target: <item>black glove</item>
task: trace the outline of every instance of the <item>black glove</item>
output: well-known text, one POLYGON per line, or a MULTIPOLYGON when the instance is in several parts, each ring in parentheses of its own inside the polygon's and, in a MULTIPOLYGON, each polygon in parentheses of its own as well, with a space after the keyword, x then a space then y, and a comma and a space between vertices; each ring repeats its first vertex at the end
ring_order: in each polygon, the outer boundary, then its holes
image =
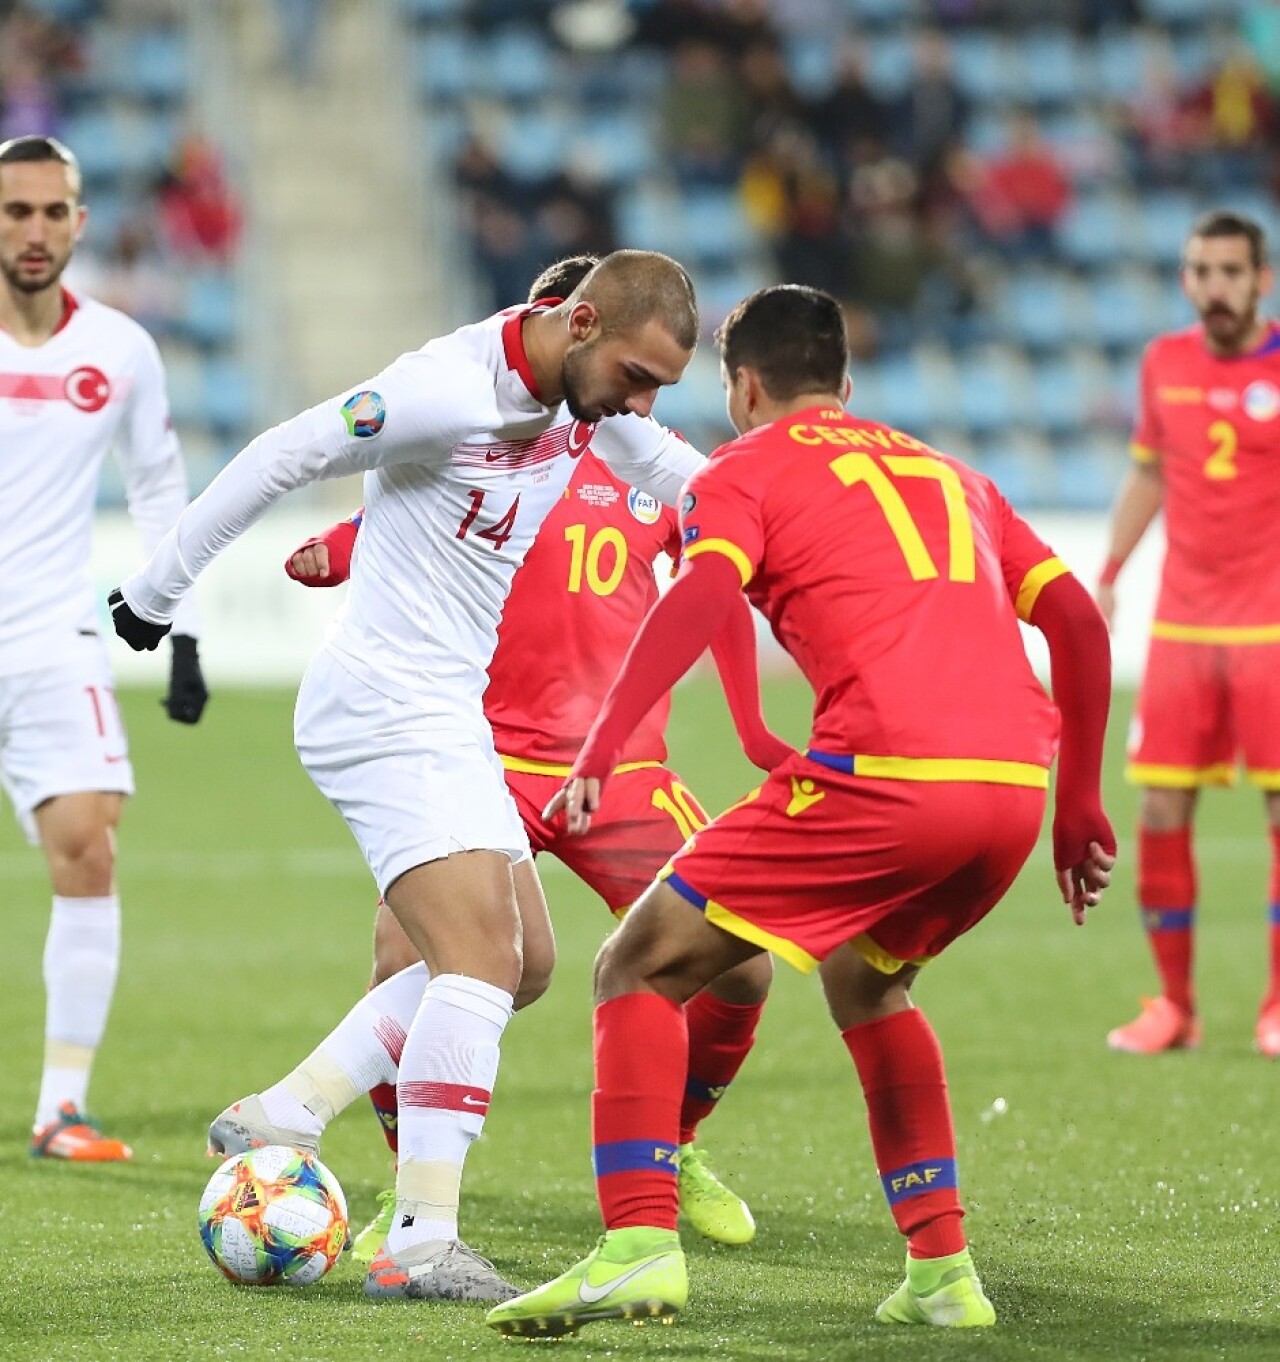
POLYGON ((186 724, 194 724, 199 721, 209 697, 200 666, 196 639, 185 635, 173 635, 172 640, 172 652, 169 694, 161 701, 172 720, 186 724))
POLYGON ((120 589, 116 588, 109 593, 107 601, 113 620, 116 634, 135 651, 154 651, 163 637, 170 632, 170 625, 159 625, 140 619, 125 602, 120 589))

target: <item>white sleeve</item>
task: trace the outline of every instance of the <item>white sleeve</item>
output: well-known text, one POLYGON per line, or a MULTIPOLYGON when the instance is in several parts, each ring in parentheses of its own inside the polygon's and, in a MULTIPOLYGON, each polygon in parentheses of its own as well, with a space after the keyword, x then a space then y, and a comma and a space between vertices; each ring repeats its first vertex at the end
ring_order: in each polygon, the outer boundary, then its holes
POLYGON ((500 428, 492 376, 478 364, 420 350, 403 355, 375 377, 268 430, 243 449, 185 511, 141 571, 120 586, 126 602, 138 617, 158 624, 172 620, 180 600, 203 569, 285 493, 317 481, 396 464, 443 465, 449 461, 454 446, 467 435, 500 428))
MULTIPOLYGON (((116 456, 122 472, 130 513, 148 555, 153 552, 166 532, 175 524, 189 500, 189 489, 180 446, 172 426, 162 361, 151 336, 141 333, 138 356, 123 421, 116 440, 116 456)), ((174 633, 199 637, 199 621, 193 598, 185 599, 174 615, 174 633)))
POLYGON ((651 418, 629 414, 604 418, 591 439, 591 448, 619 478, 649 493, 667 506, 677 506, 683 485, 705 462, 705 457, 685 440, 651 418))

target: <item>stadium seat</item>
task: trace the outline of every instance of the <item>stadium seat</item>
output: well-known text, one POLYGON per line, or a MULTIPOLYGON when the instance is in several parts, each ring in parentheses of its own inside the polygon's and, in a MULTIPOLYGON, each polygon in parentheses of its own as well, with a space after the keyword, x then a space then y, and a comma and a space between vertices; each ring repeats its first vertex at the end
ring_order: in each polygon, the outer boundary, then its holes
POLYGON ((1068 212, 1058 231, 1059 244, 1066 257, 1081 266, 1096 267, 1112 263, 1118 258, 1131 258, 1140 248, 1133 231, 1135 217, 1132 205, 1116 194, 1099 193, 1081 196, 1068 212))
POLYGON ((981 103, 996 104, 1029 96, 1032 84, 1022 66, 1021 54, 1016 46, 1004 40, 993 31, 981 30, 961 30, 954 35, 952 49, 956 82, 969 98, 981 103))
POLYGON ((402 0, 406 15, 411 21, 427 23, 459 18, 463 17, 467 8, 467 0, 402 0))
POLYGON ((156 103, 181 104, 188 98, 190 81, 188 50, 181 30, 156 28, 142 31, 121 46, 118 53, 121 63, 116 82, 120 92, 156 103))
POLYGON ((228 345, 234 340, 238 327, 238 303, 234 280, 229 273, 218 271, 202 271, 192 276, 187 283, 181 330, 193 343, 205 349, 228 345))
POLYGON ((1056 105, 1073 103, 1088 97, 1088 77, 1077 43, 1070 33, 1063 29, 1047 28, 1031 30, 1021 41, 1020 59, 1024 70, 1032 76, 1027 85, 1026 96, 1037 105, 1056 105))
POLYGON ((1114 440, 1095 440, 1080 446, 1067 448, 1054 454, 1053 467, 1056 475, 1055 504, 1066 510, 1100 512, 1110 508, 1126 464, 1122 441, 1114 440))
POLYGON ((785 45, 784 51, 790 78, 796 90, 805 98, 819 98, 831 90, 836 81, 836 64, 837 48, 828 34, 806 34, 794 38, 785 45))
POLYGON ((219 435, 227 436, 245 431, 252 414, 252 388, 248 374, 242 366, 230 359, 216 359, 205 364, 202 377, 201 410, 202 423, 219 435))
POLYGON ((1146 256, 1160 268, 1177 268, 1180 264, 1189 227, 1201 210, 1196 198, 1189 192, 1173 191, 1159 191, 1146 193, 1141 199, 1142 217, 1141 229, 1143 234, 1146 256))
POLYGON ((432 28, 421 36, 413 48, 414 81, 419 94, 426 99, 448 100, 459 99, 472 90, 475 43, 464 30, 456 28, 432 28))
POLYGON ((1000 318, 1008 340, 1036 351, 1052 350, 1079 337, 1083 329, 1078 290, 1067 277, 1056 271, 1012 271, 1005 286, 1000 318))
POLYGON ((475 54, 473 73, 475 92, 512 102, 533 101, 553 92, 557 81, 555 55, 549 40, 532 28, 517 26, 499 29, 488 40, 482 41, 475 54))
POLYGON ((1090 396, 1081 365, 1066 357, 1056 356, 1035 366, 1032 380, 1033 424, 1037 429, 1054 436, 1078 429, 1087 421, 1090 404, 1090 396))
POLYGON ((1006 352, 996 347, 963 356, 957 368, 957 401, 954 411, 959 421, 976 440, 993 432, 1024 421, 1028 415, 1026 376, 1006 352))
POLYGON ((749 252, 755 244, 754 234, 747 219, 736 190, 701 189, 688 192, 683 196, 679 210, 684 219, 685 249, 691 265, 727 265, 749 252))
POLYGON ((981 442, 975 447, 971 461, 978 470, 995 481, 1001 492, 1016 509, 1052 504, 1055 490, 1055 480, 1050 460, 1040 449, 1037 442, 1017 437, 1011 437, 999 442, 981 442))
POLYGON ((567 118, 558 112, 531 110, 524 113, 510 113, 496 140, 498 158, 507 172, 517 179, 534 181, 551 176, 563 166, 570 143, 572 128, 567 118))
POLYGON ((1129 269, 1121 269, 1096 278, 1089 285, 1092 337, 1100 345, 1111 350, 1126 349, 1141 345, 1155 333, 1163 328, 1164 318, 1160 289, 1146 273, 1129 269))
POLYGON ((654 170, 658 164, 658 141, 644 111, 624 106, 598 112, 574 131, 569 152, 571 161, 586 160, 597 178, 606 183, 618 185, 630 183, 654 170))
POLYGON ((892 97, 901 93, 910 82, 912 66, 911 48, 908 39, 901 32, 885 35, 870 46, 866 54, 867 60, 866 80, 869 88, 882 97, 892 97))
POLYGON ((622 190, 617 200, 616 215, 618 239, 633 247, 662 251, 679 259, 683 254, 687 240, 687 222, 679 195, 642 184, 622 190))
POLYGON ((77 157, 87 190, 91 191, 94 187, 120 179, 125 174, 126 160, 114 117, 104 109, 95 109, 69 116, 64 122, 61 133, 63 139, 77 157))

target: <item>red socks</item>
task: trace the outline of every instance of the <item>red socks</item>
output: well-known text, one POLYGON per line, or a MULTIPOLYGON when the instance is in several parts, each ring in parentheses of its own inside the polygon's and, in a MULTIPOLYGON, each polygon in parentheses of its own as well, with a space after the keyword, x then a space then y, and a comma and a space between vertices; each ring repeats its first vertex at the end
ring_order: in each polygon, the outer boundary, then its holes
POLYGON ((908 1239, 908 1253, 915 1258, 939 1257, 960 1252, 967 1246, 961 1223, 964 1212, 958 1196, 954 1137, 941 1052, 935 1034, 921 1011, 912 1009, 847 1029, 842 1035, 857 1068, 866 1100, 872 1144, 884 1191, 897 1227, 908 1239))
POLYGON ((1164 832, 1139 828, 1138 894, 1144 926, 1160 978, 1162 994, 1188 1014, 1195 1011, 1192 977, 1195 904, 1197 888, 1190 827, 1164 832))
POLYGON ((607 1229, 642 1226, 675 1230, 678 1216, 677 1143, 689 1045, 683 1008, 655 994, 632 993, 598 1004, 594 1016, 596 1090, 593 1094, 593 1160, 601 1212, 607 1229))
POLYGON ((398 1156, 398 1107, 396 1086, 392 1084, 379 1084, 370 1089, 368 1095, 376 1115, 381 1125, 385 1139, 393 1155, 398 1156))
POLYGON ((738 1072, 754 1044, 756 1028, 764 1003, 736 1004, 722 1001, 703 989, 684 1008, 688 1034, 688 1073, 680 1115, 679 1144, 692 1143, 698 1125, 712 1110, 738 1072))

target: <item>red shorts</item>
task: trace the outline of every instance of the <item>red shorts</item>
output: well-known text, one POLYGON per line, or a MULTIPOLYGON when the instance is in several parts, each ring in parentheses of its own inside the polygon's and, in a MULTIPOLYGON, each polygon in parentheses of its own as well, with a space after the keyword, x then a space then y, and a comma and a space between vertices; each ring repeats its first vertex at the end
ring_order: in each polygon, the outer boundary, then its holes
POLYGON ((565 776, 506 771, 507 786, 514 798, 534 853, 549 852, 560 860, 602 898, 616 915, 632 905, 689 836, 707 824, 707 815, 677 775, 655 763, 622 770, 607 781, 600 810, 593 815, 589 831, 581 836, 567 836, 562 819, 550 826, 542 819, 542 810, 564 783, 565 776))
POLYGON ((1140 786, 1190 789, 1205 785, 1234 783, 1237 761, 1243 759, 1248 779, 1265 790, 1280 790, 1280 644, 1219 645, 1152 638, 1129 743, 1128 780, 1140 786))
POLYGON ((970 782, 927 782, 845 775, 797 755, 778 768, 758 790, 719 816, 674 857, 663 878, 724 930, 771 950, 800 969, 808 970, 850 939, 866 958, 887 973, 932 957, 976 924, 1000 899, 1014 880, 1036 842, 1045 806, 1044 789, 970 782))

